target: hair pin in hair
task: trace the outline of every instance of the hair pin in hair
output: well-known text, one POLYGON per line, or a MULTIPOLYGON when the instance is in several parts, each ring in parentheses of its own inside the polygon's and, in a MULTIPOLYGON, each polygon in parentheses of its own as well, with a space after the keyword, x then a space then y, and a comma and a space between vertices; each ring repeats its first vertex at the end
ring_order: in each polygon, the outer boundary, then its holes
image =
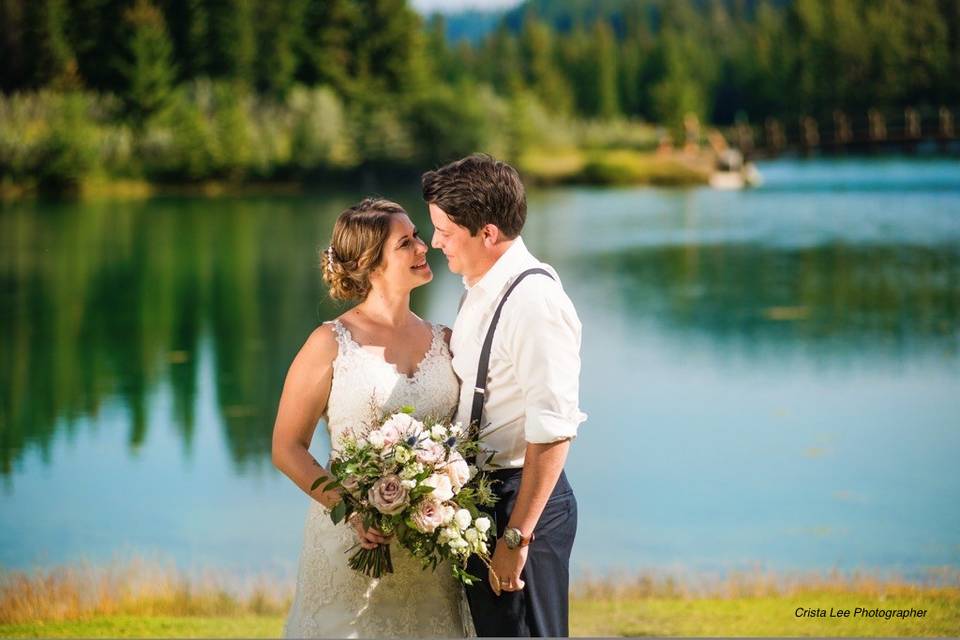
POLYGON ((333 275, 334 251, 331 244, 325 251, 327 259, 327 263, 325 268, 327 275, 332 277, 333 275))

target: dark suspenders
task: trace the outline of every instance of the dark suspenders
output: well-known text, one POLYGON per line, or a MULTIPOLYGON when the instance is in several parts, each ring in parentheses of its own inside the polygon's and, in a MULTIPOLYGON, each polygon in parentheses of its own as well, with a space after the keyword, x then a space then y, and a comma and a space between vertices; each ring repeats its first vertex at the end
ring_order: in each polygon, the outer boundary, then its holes
POLYGON ((478 366, 469 427, 470 438, 478 438, 480 430, 480 422, 485 399, 489 362, 494 334, 499 321, 503 306, 510 295, 520 282, 526 277, 533 274, 541 274, 554 279, 550 273, 542 268, 533 268, 520 273, 501 298, 489 325, 481 351, 478 366))

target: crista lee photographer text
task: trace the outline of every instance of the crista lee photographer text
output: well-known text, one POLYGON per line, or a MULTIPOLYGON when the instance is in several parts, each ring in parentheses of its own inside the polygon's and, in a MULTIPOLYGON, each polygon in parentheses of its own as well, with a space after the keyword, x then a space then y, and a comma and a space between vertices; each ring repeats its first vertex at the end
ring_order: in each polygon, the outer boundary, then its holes
POLYGON ((794 613, 796 618, 882 618, 888 620, 894 618, 919 618, 926 617, 927 609, 888 609, 857 607, 853 609, 837 608, 832 607, 829 609, 797 607, 794 613))

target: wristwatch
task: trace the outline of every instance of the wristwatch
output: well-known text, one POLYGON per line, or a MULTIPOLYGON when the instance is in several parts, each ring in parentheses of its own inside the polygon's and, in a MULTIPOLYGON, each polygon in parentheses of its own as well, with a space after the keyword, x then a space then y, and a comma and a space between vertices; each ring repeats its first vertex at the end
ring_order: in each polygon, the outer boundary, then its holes
POLYGON ((524 537, 521 530, 518 528, 512 527, 506 529, 503 536, 504 541, 509 549, 514 550, 518 548, 528 546, 534 539, 534 533, 527 537, 524 537))

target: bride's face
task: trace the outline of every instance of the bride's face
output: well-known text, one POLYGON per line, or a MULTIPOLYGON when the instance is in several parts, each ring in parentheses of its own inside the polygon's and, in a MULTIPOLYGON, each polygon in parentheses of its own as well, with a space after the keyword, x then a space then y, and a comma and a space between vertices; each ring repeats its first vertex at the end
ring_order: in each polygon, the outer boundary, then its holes
POLYGON ((371 282, 374 286, 384 285, 392 289, 410 289, 428 283, 434 275, 426 261, 427 246, 420 238, 417 230, 407 215, 398 214, 391 217, 390 233, 384 245, 381 263, 371 277, 371 282))

